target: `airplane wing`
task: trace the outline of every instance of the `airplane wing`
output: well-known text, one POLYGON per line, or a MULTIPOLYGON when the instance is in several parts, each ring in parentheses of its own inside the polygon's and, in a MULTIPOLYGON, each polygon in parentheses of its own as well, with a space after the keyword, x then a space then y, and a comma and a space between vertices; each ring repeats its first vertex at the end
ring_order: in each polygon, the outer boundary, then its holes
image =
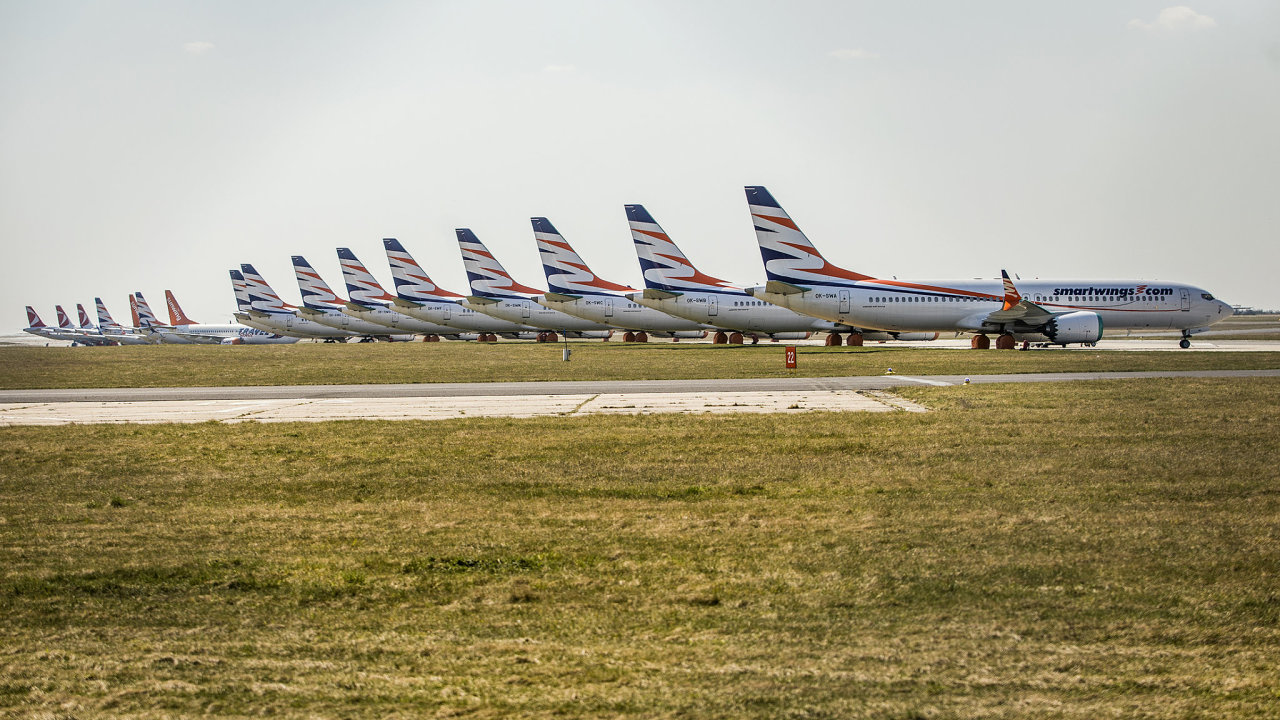
POLYGON ((1006 271, 1001 270, 1004 287, 1004 301, 1002 309, 988 314, 984 320, 984 324, 999 327, 1008 325, 1012 323, 1030 328, 1035 328, 1045 324, 1053 318, 1055 314, 1038 305, 1027 300, 1020 295, 1006 271))

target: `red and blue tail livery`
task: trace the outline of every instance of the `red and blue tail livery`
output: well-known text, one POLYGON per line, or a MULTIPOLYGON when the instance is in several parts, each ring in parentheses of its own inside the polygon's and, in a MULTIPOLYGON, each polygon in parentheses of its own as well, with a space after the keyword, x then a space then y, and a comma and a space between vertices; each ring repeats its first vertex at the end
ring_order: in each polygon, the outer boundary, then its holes
POLYGON ((472 292, 479 297, 495 299, 527 299, 533 296, 543 294, 540 290, 517 283, 499 262, 470 229, 462 228, 456 230, 457 239, 472 292))
POLYGON ((301 294, 304 307, 316 310, 337 310, 345 305, 345 301, 336 295, 303 256, 291 256, 296 278, 301 294))
POLYGON ((434 283, 425 271, 397 239, 387 238, 382 241, 393 276, 398 298, 412 302, 455 301, 464 296, 445 290, 434 283))
POLYGON ((351 302, 365 307, 384 306, 396 298, 390 295, 359 260, 349 248, 337 248, 337 253, 343 274, 348 296, 351 302))
POLYGON ((700 272, 684 254, 643 206, 638 204, 624 206, 646 287, 675 293, 695 291, 741 293, 740 289, 723 280, 700 272))
POLYGON ((610 282, 598 277, 586 264, 546 217, 533 217, 531 222, 550 292, 576 296, 601 295, 616 295, 635 291, 634 288, 610 282))

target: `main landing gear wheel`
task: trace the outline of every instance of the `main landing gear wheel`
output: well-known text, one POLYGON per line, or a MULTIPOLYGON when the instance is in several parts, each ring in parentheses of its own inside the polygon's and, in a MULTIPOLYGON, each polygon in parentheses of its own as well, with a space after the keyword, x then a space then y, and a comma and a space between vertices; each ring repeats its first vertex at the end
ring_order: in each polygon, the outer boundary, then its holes
POLYGON ((990 348, 990 339, 985 335, 974 335, 971 341, 971 349, 981 349, 985 350, 990 348))
POLYGON ((647 333, 643 331, 640 331, 635 334, 635 342, 640 343, 648 343, 648 337, 647 333))
POLYGON ((859 347, 863 346, 864 340, 862 333, 850 333, 847 338, 846 343, 847 346, 855 347, 859 347))
POLYGON ((1191 343, 1188 338, 1184 337, 1179 341, 1179 347, 1183 349, 1188 349, 1191 343))
POLYGON ((997 349, 1004 350, 1009 350, 1014 349, 1016 344, 1013 335, 1008 333, 1004 333, 999 335, 996 342, 997 349))
POLYGON ((737 345, 741 345, 743 342, 743 335, 739 332, 730 332, 728 340, 730 344, 737 345))
POLYGON ((826 346, 842 346, 842 339, 839 333, 830 333, 827 337, 825 343, 826 346))
POLYGON ((713 337, 713 344, 727 344, 727 335, 722 331, 716 331, 713 337))

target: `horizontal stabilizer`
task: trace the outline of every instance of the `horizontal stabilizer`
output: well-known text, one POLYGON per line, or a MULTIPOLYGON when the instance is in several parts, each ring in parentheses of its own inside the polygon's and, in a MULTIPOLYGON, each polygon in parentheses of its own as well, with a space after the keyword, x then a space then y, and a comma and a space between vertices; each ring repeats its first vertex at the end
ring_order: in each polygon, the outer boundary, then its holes
POLYGON ((496 298, 492 298, 481 296, 473 295, 466 298, 470 303, 487 305, 488 304, 496 304, 500 302, 500 300, 496 298))
POLYGON ((547 292, 544 295, 547 300, 560 303, 571 302, 582 299, 582 295, 574 295, 552 292, 547 292))
POLYGON ((684 293, 666 291, 654 288, 645 288, 642 294, 645 299, 654 300, 666 300, 680 297, 684 293))
POLYGON ((807 288, 776 280, 768 280, 765 286, 766 292, 773 294, 786 295, 800 294, 811 290, 811 288, 807 288))

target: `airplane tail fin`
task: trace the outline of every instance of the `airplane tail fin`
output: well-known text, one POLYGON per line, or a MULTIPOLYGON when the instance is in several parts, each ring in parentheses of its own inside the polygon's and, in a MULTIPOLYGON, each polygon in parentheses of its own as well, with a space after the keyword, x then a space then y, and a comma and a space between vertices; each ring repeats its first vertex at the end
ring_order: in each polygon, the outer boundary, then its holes
POLYGON ((82 304, 77 303, 77 307, 79 324, 80 329, 91 330, 96 329, 87 312, 82 304))
POLYGON ((625 205, 626 212, 637 255, 647 287, 671 292, 694 291, 732 291, 737 289, 725 281, 699 272, 642 205, 625 205))
POLYGON ((99 297, 95 297, 96 311, 99 328, 101 330, 109 329, 113 330, 117 330, 121 329, 118 323, 115 322, 107 309, 103 300, 99 297))
POLYGON ((153 313, 141 292, 135 292, 137 314, 138 316, 138 327, 149 329, 156 327, 163 327, 162 323, 160 323, 157 316, 153 313))
POLYGON ((396 298, 389 294, 376 279, 348 248, 337 248, 337 254, 341 265, 348 296, 353 303, 364 305, 384 304, 396 298))
POLYGON ((457 238, 472 292, 477 296, 498 299, 526 299, 532 295, 541 295, 543 291, 517 283, 470 229, 456 229, 457 238))
POLYGON ((318 310, 331 309, 337 309, 345 305, 344 301, 335 294, 330 287, 319 275, 303 256, 292 256, 292 260, 295 274, 305 307, 318 310))
POLYGON ((745 190, 768 280, 804 286, 813 284, 844 285, 873 278, 828 263, 818 250, 792 220, 765 187, 748 185, 745 190))
POLYGON ((57 305, 55 306, 58 323, 60 329, 76 329, 69 317, 61 305, 57 305))
POLYGON ((241 273, 244 280, 251 309, 268 313, 288 313, 295 307, 283 301, 280 297, 251 264, 241 264, 241 273))
POLYGON ((1003 282, 1004 294, 1002 310, 1009 310, 1015 307, 1022 301, 1022 297, 1006 271, 1002 268, 1001 273, 1003 282))
POLYGON ((28 320, 28 326, 34 328, 42 328, 47 327, 33 307, 28 305, 26 309, 28 320))
POLYGON ((245 313, 252 309, 252 306, 247 289, 247 285, 243 275, 240 270, 230 269, 229 274, 232 285, 238 312, 245 313))
POLYGON ((397 292, 399 298, 412 301, 437 300, 451 300, 462 297, 461 295, 445 290, 434 284, 425 271, 407 251, 397 239, 387 237, 383 242, 397 292))
POLYGON ((133 294, 129 294, 129 300, 131 315, 132 327, 137 328, 141 328, 137 299, 133 294))
POLYGON ((531 221, 549 288, 552 292, 571 295, 594 295, 635 292, 635 289, 607 281, 597 276, 549 221, 546 217, 533 217, 531 221))
POLYGON ((197 323, 186 316, 177 301, 174 295, 170 290, 166 290, 165 293, 170 322, 170 324, 175 326, 184 325, 193 325, 197 323))

